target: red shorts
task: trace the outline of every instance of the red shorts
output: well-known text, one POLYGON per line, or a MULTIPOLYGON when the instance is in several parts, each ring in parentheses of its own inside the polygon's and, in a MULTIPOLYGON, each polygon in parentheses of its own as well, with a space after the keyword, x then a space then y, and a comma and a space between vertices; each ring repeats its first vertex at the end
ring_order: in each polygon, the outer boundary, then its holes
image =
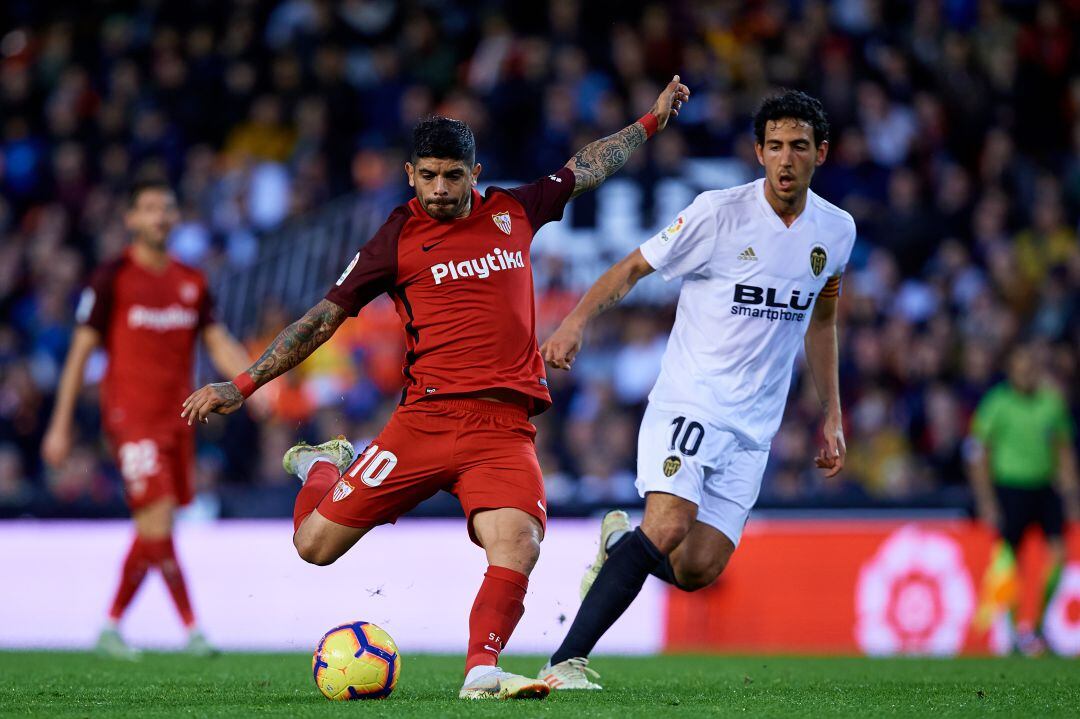
POLYGON ((181 428, 107 431, 107 437, 124 482, 125 498, 130 509, 135 511, 165 497, 173 498, 179 507, 190 503, 193 497, 192 467, 194 458, 195 440, 194 429, 185 425, 181 428))
POLYGON ((380 434, 354 462, 318 506, 319 513, 335 523, 360 528, 395 522, 397 518, 442 489, 457 496, 468 520, 470 537, 477 542, 471 523, 474 514, 484 509, 517 508, 537 518, 543 527, 546 523, 546 499, 542 475, 534 448, 535 428, 528 420, 527 411, 521 406, 467 398, 427 400, 398 408, 380 434))

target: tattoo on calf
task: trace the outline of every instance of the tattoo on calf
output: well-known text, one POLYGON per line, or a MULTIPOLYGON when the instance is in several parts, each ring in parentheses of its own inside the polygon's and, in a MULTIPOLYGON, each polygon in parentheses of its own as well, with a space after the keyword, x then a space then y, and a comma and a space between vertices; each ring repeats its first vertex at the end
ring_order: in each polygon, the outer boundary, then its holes
POLYGON ((309 311, 301 318, 284 329, 275 339, 249 371, 250 375, 257 386, 261 386, 291 369, 307 358, 310 354, 330 337, 347 316, 345 310, 328 300, 323 300, 309 311))
POLYGON ((587 145, 577 152, 572 159, 572 168, 575 178, 575 185, 572 197, 576 197, 582 193, 596 188, 607 178, 619 170, 627 161, 631 153, 645 142, 647 138, 645 130, 640 123, 635 123, 615 133, 587 145))

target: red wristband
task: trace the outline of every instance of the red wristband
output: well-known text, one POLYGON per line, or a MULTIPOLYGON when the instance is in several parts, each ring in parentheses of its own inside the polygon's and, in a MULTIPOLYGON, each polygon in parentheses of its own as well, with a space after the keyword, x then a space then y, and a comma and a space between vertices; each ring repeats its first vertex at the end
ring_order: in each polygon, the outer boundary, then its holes
POLYGON ((256 389, 255 383, 246 371, 237 375, 232 381, 232 382, 240 391, 244 398, 250 397, 256 389))
POLYGON ((659 126, 659 120, 653 113, 648 112, 636 121, 642 124, 646 132, 647 138, 651 138, 657 131, 659 126))

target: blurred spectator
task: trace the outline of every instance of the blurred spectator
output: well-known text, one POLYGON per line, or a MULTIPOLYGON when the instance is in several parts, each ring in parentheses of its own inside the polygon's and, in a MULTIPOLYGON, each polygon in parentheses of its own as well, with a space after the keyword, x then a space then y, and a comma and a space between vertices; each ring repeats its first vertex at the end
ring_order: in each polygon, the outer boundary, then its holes
MULTIPOLYGON (((98 417, 90 396, 79 410, 85 439, 71 466, 51 477, 41 471, 37 447, 71 329, 77 292, 92 266, 115 256, 123 246, 122 197, 129 178, 148 168, 167 174, 179 189, 184 221, 171 241, 174 253, 221 278, 235 278, 264 259, 274 230, 340 196, 355 193, 340 209, 362 227, 408 196, 402 172, 411 126, 419 116, 440 110, 468 120, 476 131, 484 181, 526 181, 560 167, 583 140, 620 129, 651 101, 657 85, 678 71, 694 92, 681 117, 600 192, 585 196, 534 244, 539 333, 549 333, 600 269, 665 224, 699 191, 744 182, 758 171, 747 120, 764 92, 791 84, 820 96, 834 124, 828 160, 814 179, 814 190, 854 214, 861 234, 846 275, 841 310, 841 378, 851 457, 844 475, 825 483, 809 467, 820 432, 808 378, 798 378, 761 496, 774 504, 956 503, 959 446, 976 401, 997 378, 1002 356, 1021 337, 1044 342, 1052 373, 1074 413, 1080 404, 1080 251, 1076 237, 1080 205, 1080 11, 1075 3, 816 0, 742 3, 649 0, 618 6, 582 2, 510 3, 422 2, 285 0, 176 6, 142 0, 116 8, 93 3, 4 4, 0 20, 0 512, 114 512, 117 492, 93 430, 98 417)), ((392 302, 380 299, 306 364, 269 388, 275 417, 257 428, 238 418, 203 433, 201 516, 242 511, 245 484, 284 489, 259 495, 258 511, 286 513, 291 501, 277 459, 294 438, 346 431, 357 442, 370 437, 399 393, 402 334, 392 302)), ((653 278, 595 324, 575 372, 551 377, 556 406, 540 419, 539 450, 553 509, 632 501, 636 422, 655 374, 673 312, 674 291, 653 278)), ((249 348, 257 353, 293 315, 266 296, 249 348)))

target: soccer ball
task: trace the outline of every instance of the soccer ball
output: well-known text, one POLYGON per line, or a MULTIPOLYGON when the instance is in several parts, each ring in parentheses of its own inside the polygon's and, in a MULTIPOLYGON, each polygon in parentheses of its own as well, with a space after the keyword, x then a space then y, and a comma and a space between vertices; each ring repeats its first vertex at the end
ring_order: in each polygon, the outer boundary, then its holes
POLYGON ((394 641, 386 631, 371 623, 358 621, 338 626, 328 631, 319 642, 313 655, 312 665, 314 681, 323 695, 332 700, 381 699, 390 696, 400 675, 401 659, 394 641))

